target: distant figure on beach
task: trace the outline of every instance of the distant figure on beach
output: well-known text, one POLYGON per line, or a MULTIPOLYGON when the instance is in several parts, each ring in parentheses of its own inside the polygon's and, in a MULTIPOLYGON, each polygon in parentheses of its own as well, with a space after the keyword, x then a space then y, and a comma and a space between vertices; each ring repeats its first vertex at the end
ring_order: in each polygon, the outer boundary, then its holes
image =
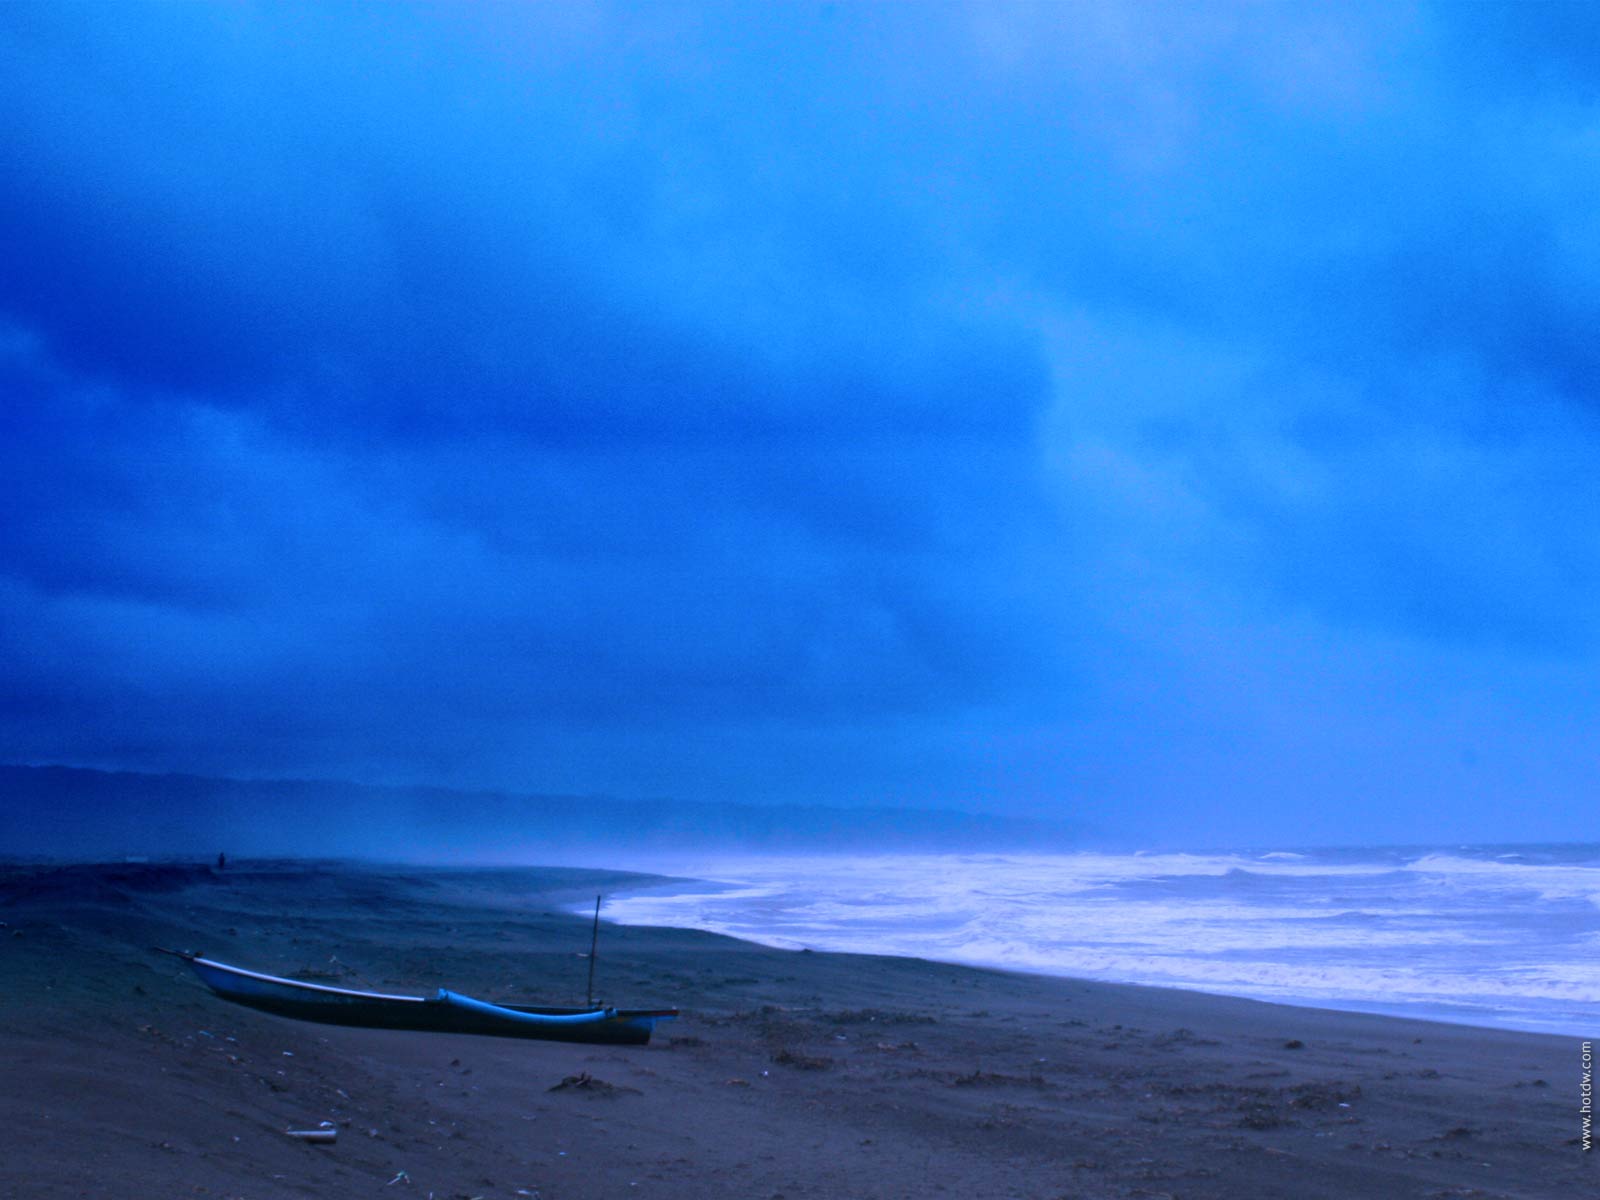
POLYGON ((225 870, 226 865, 226 854, 220 851, 217 857, 216 868, 219 871, 225 870))

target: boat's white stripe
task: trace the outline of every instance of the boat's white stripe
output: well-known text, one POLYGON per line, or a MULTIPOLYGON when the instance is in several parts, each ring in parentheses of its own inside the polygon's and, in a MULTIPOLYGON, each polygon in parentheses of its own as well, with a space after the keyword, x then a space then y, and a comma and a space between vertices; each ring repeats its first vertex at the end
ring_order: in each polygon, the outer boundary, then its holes
POLYGON ((337 988, 260 973, 196 956, 191 962, 221 971, 226 974, 244 977, 300 990, 310 990, 348 997, 422 1003, 428 1002, 423 997, 364 992, 337 988))

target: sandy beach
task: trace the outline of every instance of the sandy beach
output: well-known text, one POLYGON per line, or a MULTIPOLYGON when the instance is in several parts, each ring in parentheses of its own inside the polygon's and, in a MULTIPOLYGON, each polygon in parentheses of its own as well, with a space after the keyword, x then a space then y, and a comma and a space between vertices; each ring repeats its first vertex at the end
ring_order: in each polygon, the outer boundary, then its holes
POLYGON ((425 992, 442 985, 490 1000, 579 1003, 586 985, 588 924, 564 911, 595 895, 649 883, 646 877, 562 869, 465 871, 248 861, 226 869, 156 864, 0 867, 0 1058, 5 1064, 0 1194, 9 1197, 384 1197, 576 1200, 604 1197, 806 1197, 1233 1198, 1570 1197, 1592 1193, 1598 1173, 1580 1145, 1578 1040, 1287 1007, 1180 992, 981 971, 909 959, 783 951, 690 931, 603 926, 596 990, 609 1004, 682 1008, 646 1048, 616 1048, 331 1027, 286 1020, 223 1003, 152 945, 194 950, 259 970, 349 986, 425 992), (314 1146, 285 1135, 328 1121, 338 1141, 314 1146))

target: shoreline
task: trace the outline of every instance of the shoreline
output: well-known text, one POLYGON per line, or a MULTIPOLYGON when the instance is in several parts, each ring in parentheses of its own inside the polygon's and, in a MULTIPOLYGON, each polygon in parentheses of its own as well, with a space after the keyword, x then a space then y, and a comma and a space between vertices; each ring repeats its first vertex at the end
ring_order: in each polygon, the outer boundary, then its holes
POLYGON ((1169 856, 1040 855, 889 855, 859 861, 867 879, 823 856, 752 856, 659 864, 687 877, 676 895, 662 887, 617 896, 608 909, 617 920, 649 926, 689 925, 777 948, 920 956, 936 961, 1073 980, 1122 983, 1492 1029, 1582 1037, 1600 1031, 1600 971, 1591 965, 1593 939, 1600 931, 1591 905, 1568 900, 1600 886, 1600 864, 1577 847, 1545 848, 1548 864, 1523 855, 1466 856, 1467 848, 1350 848, 1315 860, 1311 854, 1261 855, 1239 851, 1169 856), (1520 889, 1551 889, 1544 908, 1519 902, 1520 889))
POLYGON ((145 947, 173 943, 260 971, 335 980, 343 986, 444 986, 486 999, 562 1003, 584 990, 588 922, 561 907, 643 874, 572 869, 419 870, 333 864, 236 864, 224 872, 150 864, 0 869, 0 1050, 15 1067, 0 1115, 16 1136, 0 1168, 0 1191, 49 1200, 99 1194, 198 1194, 249 1199, 316 1194, 587 1200, 604 1196, 924 1198, 936 1193, 1008 1197, 1339 1198, 1571 1195, 1594 1183, 1594 1160, 1579 1149, 1577 1040, 1283 1005, 1190 992, 1001 972, 908 958, 778 950, 692 930, 610 925, 597 960, 599 989, 608 1003, 682 1008, 646 1048, 614 1048, 310 1025, 227 1005, 145 947), (285 1135, 328 1120, 338 1142, 312 1148, 285 1135))
MULTIPOLYGON (((780 952, 806 952, 881 958, 900 958, 929 964, 1079 983, 1134 987, 1194 996, 1246 1000, 1277 1007, 1387 1018, 1453 1026, 1484 1031, 1528 1034, 1580 1040, 1589 1034, 1600 1036, 1600 1021, 1594 1030, 1529 1024, 1511 1020, 1499 1022, 1471 1019, 1470 1015, 1452 1016, 1442 1007, 1433 1007, 1420 1003, 1385 1006, 1356 1004, 1342 1005, 1314 995, 1300 998, 1254 994, 1236 990, 1210 989, 1195 985, 1072 974, 1040 967, 1015 966, 993 961, 966 960, 906 954, 891 950, 882 951, 842 949, 804 943, 795 939, 768 939, 706 926, 609 921, 602 908, 601 924, 640 929, 680 930, 724 937, 780 952)), ((587 920, 593 915, 574 907, 569 915, 587 920)))

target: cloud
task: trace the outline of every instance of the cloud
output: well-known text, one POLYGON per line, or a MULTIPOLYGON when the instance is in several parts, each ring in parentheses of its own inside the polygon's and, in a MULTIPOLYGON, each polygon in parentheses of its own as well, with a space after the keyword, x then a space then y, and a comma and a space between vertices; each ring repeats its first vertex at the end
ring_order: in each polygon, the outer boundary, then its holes
POLYGON ((1598 497, 1589 465, 1600 445, 1591 421, 1547 393, 1521 397, 1527 409, 1511 420, 1491 416, 1506 388, 1490 376, 1423 362, 1395 364, 1384 391, 1259 352, 1254 356, 1168 328, 1109 330, 1078 317, 1053 325, 1061 395, 1050 429, 1063 495, 1091 506, 1110 537, 1171 574, 1228 586, 1266 617, 1286 607, 1311 613, 1335 629, 1370 628, 1431 640, 1517 646, 1529 653, 1593 653, 1596 630, 1584 598, 1600 573, 1600 538, 1552 522, 1552 515, 1590 510, 1598 497))
MULTIPOLYGON (((1256 827, 1294 781, 1338 807, 1374 782, 1410 732, 1458 776, 1463 738, 1496 748, 1473 778, 1515 778, 1505 727, 1547 746, 1551 796, 1579 770, 1575 720, 1595 707, 1577 681, 1595 658, 1595 417, 1592 79, 1578 51, 1593 22, 1568 7, 1016 5, 749 9, 595 5, 340 9, 11 6, 0 12, 3 271, 0 275, 0 602, 8 758, 258 773, 320 773, 554 789, 1084 808, 1114 829, 1141 805, 1150 831, 1256 827)), ((1470 819, 1497 829, 1494 790, 1483 788, 1470 819)), ((1383 825, 1377 802, 1349 808, 1353 830, 1383 825)))

